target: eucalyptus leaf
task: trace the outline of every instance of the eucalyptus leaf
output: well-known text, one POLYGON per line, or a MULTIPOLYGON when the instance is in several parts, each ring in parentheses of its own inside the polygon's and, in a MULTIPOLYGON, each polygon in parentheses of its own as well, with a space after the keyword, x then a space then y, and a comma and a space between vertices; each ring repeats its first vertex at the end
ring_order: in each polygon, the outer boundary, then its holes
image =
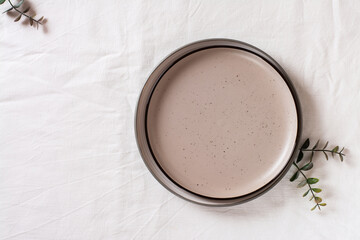
POLYGON ((305 149, 309 147, 310 143, 310 142, 309 138, 307 138, 301 147, 301 149, 305 149))
POLYGON ((42 16, 39 20, 38 18, 38 22, 41 22, 44 18, 44 16, 42 16))
POLYGON ((29 20, 30 25, 32 26, 33 24, 33 19, 31 17, 29 20))
POLYGON ((304 187, 307 183, 307 181, 305 180, 301 181, 297 186, 299 188, 304 187))
POLYGON ((0 0, 0 5, 4 3, 6 1, 4 0, 0 0))
POLYGON ((316 178, 308 178, 307 181, 308 184, 314 184, 318 182, 320 180, 316 178))
POLYGON ((311 152, 310 161, 314 160, 313 159, 314 153, 314 151, 311 152))
POLYGON ((17 4, 14 4, 14 6, 15 8, 19 8, 24 2, 24 0, 20 0, 17 4))
POLYGON ((14 9, 12 8, 14 7, 10 7, 10 8, 4 11, 3 13, 6 13, 14 9))
POLYGON ((297 158, 296 163, 298 163, 302 160, 304 155, 302 151, 300 151, 297 158))
POLYGON ((16 22, 20 20, 22 15, 21 13, 17 18, 15 18, 14 22, 16 22))
POLYGON ((315 197, 311 196, 312 197, 308 200, 310 201, 315 197))
POLYGON ((317 203, 321 203, 322 202, 322 198, 320 197, 315 197, 315 202, 317 203))
POLYGON ((303 195, 304 198, 308 193, 309 193, 310 189, 306 191, 303 195))
POLYGON ((340 151, 340 153, 342 153, 344 149, 344 146, 340 151))
POLYGON ((312 209, 311 207, 311 211, 316 210, 314 209, 318 206, 316 204, 312 209))
POLYGON ((27 7, 23 12, 23 13, 27 13, 31 8, 32 7, 27 7))
POLYGON ((326 160, 328 160, 328 154, 327 156, 326 152, 323 152, 325 156, 326 160))
POLYGON ((312 150, 315 150, 317 147, 320 141, 320 138, 313 147, 312 150))
POLYGON ((318 205, 322 206, 326 206, 327 204, 325 203, 321 203, 318 205))
POLYGON ((324 147, 323 146, 323 150, 325 150, 329 142, 327 141, 324 147))
POLYGON ((342 163, 343 161, 343 157, 340 153, 339 156, 342 163))
POLYGON ((299 171, 296 171, 294 175, 290 178, 291 183, 292 182, 297 179, 299 175, 299 171))
POLYGON ((339 147, 340 146, 336 146, 332 151, 334 153, 336 153, 338 151, 339 147))
POLYGON ((313 164, 314 163, 310 162, 308 163, 301 168, 301 170, 306 171, 307 171, 313 168, 313 164))
POLYGON ((313 191, 317 193, 319 193, 323 190, 322 189, 318 188, 312 188, 312 192, 313 191))

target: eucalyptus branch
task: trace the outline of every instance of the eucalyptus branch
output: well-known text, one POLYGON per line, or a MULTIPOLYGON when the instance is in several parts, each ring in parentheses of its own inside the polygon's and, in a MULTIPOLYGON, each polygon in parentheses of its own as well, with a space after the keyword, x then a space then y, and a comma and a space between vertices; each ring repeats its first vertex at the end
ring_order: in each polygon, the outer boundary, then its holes
POLYGON ((300 188, 306 185, 308 185, 308 189, 309 188, 303 195, 304 198, 310 191, 312 195, 312 196, 310 199, 310 201, 314 199, 314 200, 316 204, 311 210, 314 210, 317 206, 320 211, 321 209, 320 205, 321 206, 326 206, 326 203, 322 203, 322 198, 316 196, 315 193, 316 192, 318 193, 322 191, 320 188, 314 188, 310 185, 316 183, 320 180, 317 178, 308 178, 304 173, 300 167, 295 163, 292 164, 297 168, 297 172, 292 176, 296 176, 297 177, 292 177, 290 181, 293 181, 298 177, 299 173, 303 176, 304 180, 302 181, 298 184, 298 188, 300 188))
MULTIPOLYGON (((20 0, 17 4, 14 4, 10 1, 12 0, 7 0, 11 7, 2 13, 6 13, 11 11, 15 11, 20 14, 14 19, 14 22, 16 22, 20 20, 22 16, 23 16, 29 19, 29 22, 31 26, 35 25, 37 28, 39 24, 42 25, 43 25, 44 21, 44 16, 38 19, 35 19, 35 14, 32 16, 26 13, 29 12, 31 8, 29 7, 26 8, 22 10, 19 10, 19 9, 22 5, 24 2, 24 0, 20 0)), ((0 0, 0 4, 2 4, 6 1, 4 0, 0 0)))
POLYGON ((327 152, 330 153, 334 158, 334 155, 338 155, 341 161, 343 161, 343 157, 346 155, 343 153, 344 149, 343 147, 339 152, 339 146, 337 146, 332 149, 327 149, 328 141, 325 144, 323 148, 318 148, 320 140, 319 139, 312 148, 308 148, 310 144, 310 140, 307 138, 299 150, 298 156, 296 160, 293 164, 297 170, 294 174, 290 179, 291 182, 295 181, 299 176, 301 174, 303 177, 305 179, 298 184, 298 188, 304 187, 306 184, 308 187, 308 189, 303 195, 304 198, 310 191, 311 195, 310 201, 314 199, 315 205, 311 210, 318 208, 320 211, 322 206, 326 206, 326 203, 322 203, 322 198, 318 197, 315 193, 319 193, 323 190, 319 188, 314 188, 311 186, 320 180, 317 178, 308 178, 303 171, 307 171, 313 168, 313 157, 316 152, 323 152, 323 153, 328 161, 328 157, 327 152), (301 167, 298 165, 302 160, 304 156, 304 152, 311 152, 310 158, 308 162, 301 167))
POLYGON ((303 145, 300 149, 301 152, 311 152, 310 159, 311 162, 316 151, 317 152, 322 152, 327 160, 328 160, 328 154, 326 153, 331 153, 333 159, 337 154, 342 162, 345 155, 343 152, 344 150, 344 146, 339 152, 339 146, 336 146, 332 149, 327 149, 328 144, 329 142, 327 141, 324 146, 323 148, 318 148, 318 147, 320 140, 318 140, 314 146, 310 149, 309 147, 308 149, 310 142, 307 138, 303 145))

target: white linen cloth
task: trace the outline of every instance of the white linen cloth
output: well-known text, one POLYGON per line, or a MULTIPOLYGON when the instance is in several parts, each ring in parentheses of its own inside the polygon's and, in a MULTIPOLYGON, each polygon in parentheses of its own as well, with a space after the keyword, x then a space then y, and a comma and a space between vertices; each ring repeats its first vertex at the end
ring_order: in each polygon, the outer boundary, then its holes
MULTIPOLYGON (((310 239, 360 239, 360 182, 360 27, 360 2, 355 0, 343 1, 298 1, 294 0, 272 1, 83 1, 50 1, 30 0, 39 17, 44 15, 48 20, 44 27, 40 26, 38 31, 20 22, 14 23, 12 17, 3 13, 0 17, 0 239, 62 239, 310 239), (304 190, 289 182, 293 169, 273 189, 257 199, 242 205, 223 208, 204 207, 187 202, 168 192, 154 179, 145 166, 138 152, 134 136, 134 113, 139 93, 150 72, 166 56, 175 49, 197 40, 217 37, 241 40, 260 48, 277 60, 289 74, 298 92, 302 105, 304 121, 303 137, 310 137, 314 143, 319 138, 347 148, 345 162, 330 158, 327 162, 321 154, 314 156, 315 167, 309 176, 320 177, 319 187, 324 188, 320 195, 328 205, 321 211, 310 212, 313 203, 301 197, 304 190)), ((4 11, 8 4, 2 4, 0 10, 4 11)))

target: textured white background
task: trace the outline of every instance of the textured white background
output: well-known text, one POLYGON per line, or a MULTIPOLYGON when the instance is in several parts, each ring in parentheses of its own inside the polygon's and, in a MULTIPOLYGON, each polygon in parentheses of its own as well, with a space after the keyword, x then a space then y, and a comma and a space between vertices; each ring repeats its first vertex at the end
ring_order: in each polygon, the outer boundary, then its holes
MULTIPOLYGON (((48 1, 32 0, 32 4, 38 13, 48 18, 48 23, 37 31, 21 23, 13 23, 13 18, 4 14, 0 16, 0 239, 67 239, 317 239, 360 239, 360 209, 360 27, 360 1, 301 1, 295 0, 273 1, 77 1, 48 1), (261 197, 246 204, 225 208, 212 208, 195 205, 175 197, 154 180, 140 158, 134 137, 133 122, 137 97, 149 73, 168 53, 183 45, 196 40, 214 37, 234 38, 253 44, 273 56, 286 70, 294 82, 303 106, 304 124, 303 136, 316 140, 320 138, 348 147, 345 163, 331 159, 327 162, 319 155, 314 159, 316 167, 310 174, 321 179, 318 185, 324 189, 321 195, 328 204, 323 211, 309 212, 313 204, 300 196, 304 192, 288 181, 293 168, 276 187, 261 197)), ((6 6, 2 4, 0 11, 6 10, 6 6)))

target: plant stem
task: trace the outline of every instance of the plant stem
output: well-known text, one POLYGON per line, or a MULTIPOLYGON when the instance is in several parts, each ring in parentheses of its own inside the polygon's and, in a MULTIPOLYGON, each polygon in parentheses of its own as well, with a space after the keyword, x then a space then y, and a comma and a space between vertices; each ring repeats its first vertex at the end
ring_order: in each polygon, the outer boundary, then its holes
POLYGON ((312 195, 314 200, 316 203, 316 207, 317 206, 319 210, 321 210, 320 207, 319 203, 316 202, 316 201, 316 197, 313 191, 311 186, 307 181, 308 178, 307 177, 295 162, 293 162, 293 165, 297 168, 300 173, 305 179, 310 191, 312 195))
POLYGON ((16 8, 15 7, 12 3, 11 0, 8 0, 9 3, 13 9, 22 15, 30 19, 38 24, 42 25, 42 24, 41 22, 26 14, 22 12, 16 8))
POLYGON ((311 149, 301 149, 301 151, 308 152, 327 152, 337 154, 344 156, 346 155, 340 152, 334 152, 330 150, 314 149, 315 150, 311 149))

